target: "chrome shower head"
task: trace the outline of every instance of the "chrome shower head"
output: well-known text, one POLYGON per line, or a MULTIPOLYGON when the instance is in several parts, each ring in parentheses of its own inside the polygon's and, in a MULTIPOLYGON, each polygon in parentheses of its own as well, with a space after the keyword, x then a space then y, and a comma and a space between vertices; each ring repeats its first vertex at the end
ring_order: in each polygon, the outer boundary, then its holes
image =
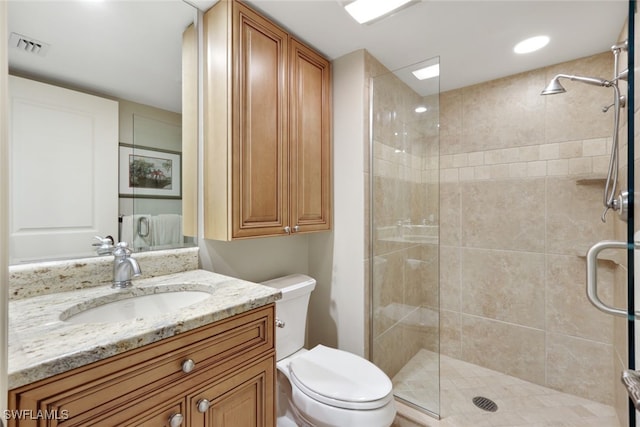
POLYGON ((550 95, 554 94, 565 93, 566 89, 560 84, 559 80, 559 76, 555 76, 550 82, 541 93, 541 95, 550 95))
POLYGON ((578 76, 573 75, 557 74, 551 81, 547 86, 541 93, 541 95, 548 95, 562 93, 566 92, 566 89, 560 84, 559 79, 564 78, 568 79, 572 81, 576 81, 592 85, 603 87, 611 87, 614 83, 610 81, 598 78, 578 76))

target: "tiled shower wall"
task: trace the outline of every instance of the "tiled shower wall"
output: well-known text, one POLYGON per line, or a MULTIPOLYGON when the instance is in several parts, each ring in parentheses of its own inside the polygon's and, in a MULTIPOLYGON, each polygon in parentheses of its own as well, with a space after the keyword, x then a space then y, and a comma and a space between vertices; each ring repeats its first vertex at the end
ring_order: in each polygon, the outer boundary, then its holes
MULTIPOLYGON (((609 404, 614 404, 613 319, 592 307, 585 296, 585 253, 594 242, 614 238, 615 215, 610 212, 607 223, 601 223, 602 194, 611 146, 613 110, 605 114, 600 109, 612 102, 613 90, 563 80, 567 94, 540 97, 540 92, 555 74, 562 73, 610 78, 612 71, 612 56, 609 52, 444 93, 440 97, 440 227, 441 353, 522 378, 549 387, 609 404)), ((611 261, 603 261, 599 267, 600 296, 604 301, 613 302, 612 284, 617 265, 614 253, 611 261)))

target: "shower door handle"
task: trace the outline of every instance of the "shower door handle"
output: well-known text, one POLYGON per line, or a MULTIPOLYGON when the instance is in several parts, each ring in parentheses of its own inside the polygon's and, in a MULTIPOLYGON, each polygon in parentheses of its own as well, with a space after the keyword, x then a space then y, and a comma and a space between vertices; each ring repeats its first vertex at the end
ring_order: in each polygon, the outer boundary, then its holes
POLYGON ((608 249, 627 249, 629 245, 625 242, 615 241, 602 241, 595 244, 588 250, 586 258, 587 268, 586 280, 587 284, 586 289, 588 299, 595 307, 605 313, 627 318, 627 310, 611 307, 602 302, 598 296, 597 279, 597 262, 599 253, 603 250, 608 249))

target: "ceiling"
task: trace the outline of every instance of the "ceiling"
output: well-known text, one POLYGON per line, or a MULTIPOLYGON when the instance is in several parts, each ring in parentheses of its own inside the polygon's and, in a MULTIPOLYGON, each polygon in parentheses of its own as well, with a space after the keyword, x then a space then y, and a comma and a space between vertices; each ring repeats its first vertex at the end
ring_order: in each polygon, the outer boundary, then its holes
POLYGON ((360 25, 346 13, 338 0, 250 0, 250 4, 262 11, 332 59, 336 58, 358 49, 366 49, 389 69, 393 71, 430 58, 439 57, 440 67, 440 90, 445 91, 606 51, 616 42, 626 19, 628 8, 627 2, 621 0, 589 1, 513 0, 509 1, 459 0, 423 0, 371 25, 360 25), (551 39, 549 45, 540 51, 526 55, 515 54, 512 49, 517 42, 536 35, 548 35, 551 39))
MULTIPOLYGON (((434 57, 440 62, 439 90, 445 91, 606 51, 615 43, 625 22, 628 6, 624 0, 580 1, 545 1, 423 0, 371 25, 359 25, 346 13, 338 0, 249 0, 249 4, 266 14, 332 60, 358 49, 366 49, 389 69, 394 70, 434 57), (550 36, 552 41, 543 50, 527 55, 516 55, 512 49, 516 42, 541 33, 550 36)), ((179 0, 61 1, 37 1, 10 0, 9 5, 9 30, 52 44, 45 56, 40 57, 14 49, 8 50, 11 71, 180 112, 181 58, 181 32, 195 19, 195 9, 179 0)), ((215 0, 188 0, 203 11, 215 4, 215 0)))

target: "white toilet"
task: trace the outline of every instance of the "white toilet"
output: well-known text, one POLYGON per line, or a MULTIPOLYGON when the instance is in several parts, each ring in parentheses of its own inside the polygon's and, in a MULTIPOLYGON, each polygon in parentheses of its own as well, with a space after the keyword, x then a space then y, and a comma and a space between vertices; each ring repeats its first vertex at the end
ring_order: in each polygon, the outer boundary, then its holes
POLYGON ((319 345, 310 350, 304 348, 308 301, 316 283, 314 279, 304 275, 297 274, 274 279, 262 284, 282 290, 282 299, 276 302, 276 333, 277 383, 278 427, 300 426, 327 427, 389 427, 393 422, 396 414, 391 381, 379 368, 365 359, 351 353, 319 345))

